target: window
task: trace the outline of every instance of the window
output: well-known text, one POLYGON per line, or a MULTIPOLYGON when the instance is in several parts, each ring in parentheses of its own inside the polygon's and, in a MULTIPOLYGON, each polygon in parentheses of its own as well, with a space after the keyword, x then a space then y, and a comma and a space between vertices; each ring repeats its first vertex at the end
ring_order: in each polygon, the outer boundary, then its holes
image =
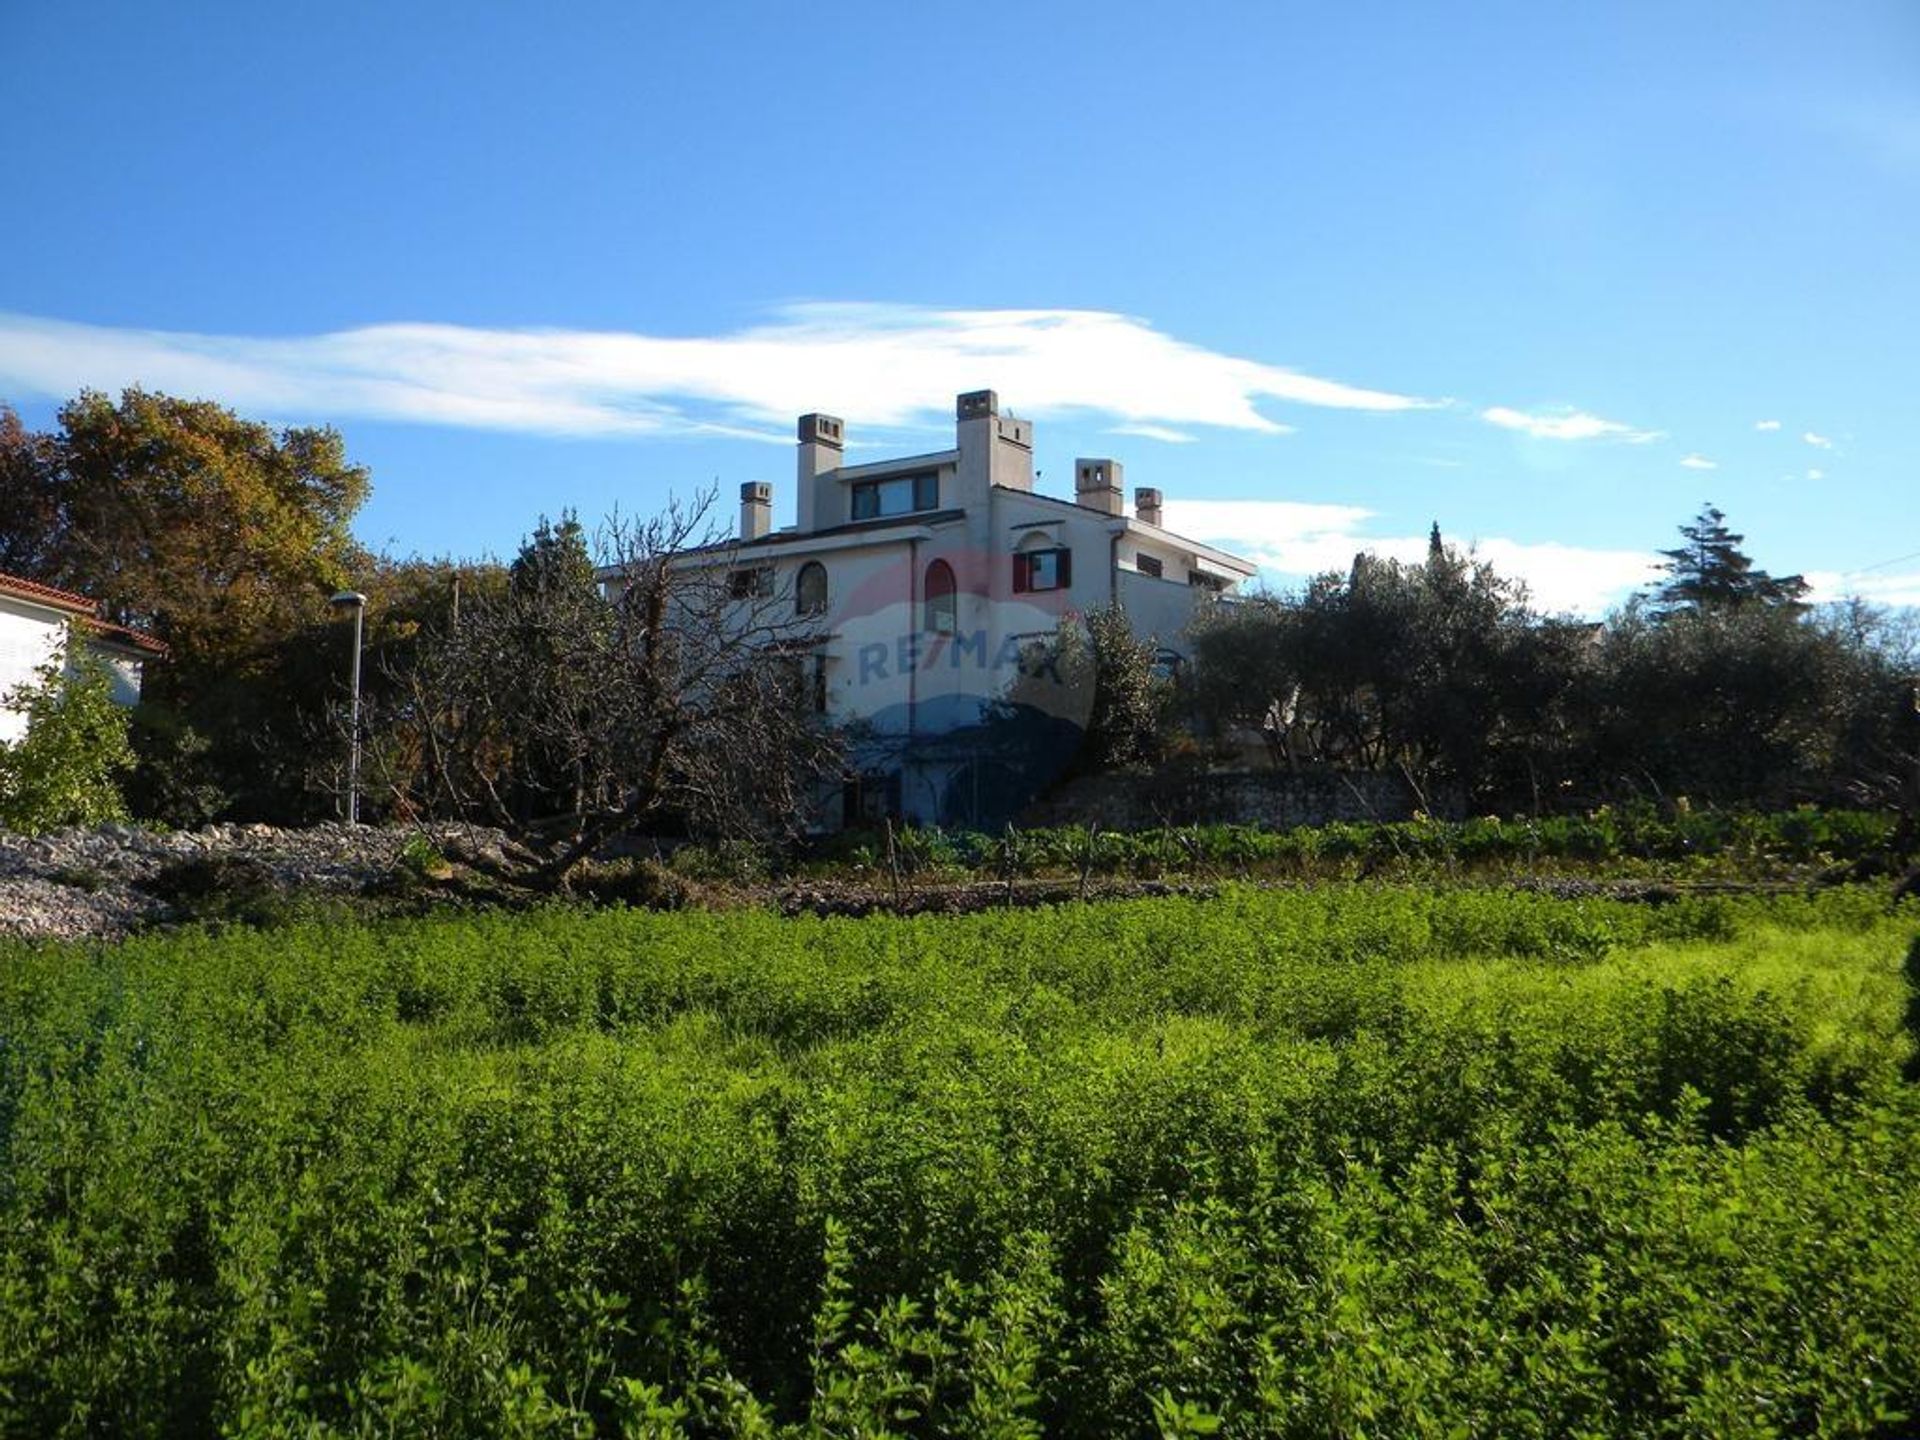
POLYGON ((902 778, 899 773, 870 772, 846 778, 842 791, 843 824, 850 829, 875 826, 901 814, 902 778))
POLYGON ((1136 567, 1139 573, 1155 578, 1164 578, 1164 565, 1160 559, 1142 554, 1135 556, 1136 567))
POLYGON ((795 584, 796 614, 803 616, 823 615, 828 610, 828 578, 826 568, 819 562, 809 561, 800 568, 795 584))
POLYGON ((851 518, 855 521, 882 518, 935 509, 938 505, 938 476, 932 473, 854 483, 851 489, 852 511, 851 518))
POLYGON ((1191 587, 1206 590, 1216 594, 1224 592, 1227 583, 1223 578, 1197 570, 1190 570, 1188 574, 1188 582, 1191 587))
POLYGON ((773 572, 769 566, 735 568, 728 573, 728 592, 732 599, 764 598, 773 595, 773 572))
POLYGON ((1063 547, 1024 551, 1014 555, 1014 592, 1047 591, 1069 588, 1071 584, 1071 550, 1063 547))
POLYGON ((947 635, 957 632, 957 586, 953 568, 945 560, 934 560, 926 571, 924 594, 924 629, 933 633, 947 635))
POLYGON ((797 711, 803 714, 825 714, 829 707, 828 659, 823 653, 786 653, 773 656, 769 662, 779 685, 797 711))

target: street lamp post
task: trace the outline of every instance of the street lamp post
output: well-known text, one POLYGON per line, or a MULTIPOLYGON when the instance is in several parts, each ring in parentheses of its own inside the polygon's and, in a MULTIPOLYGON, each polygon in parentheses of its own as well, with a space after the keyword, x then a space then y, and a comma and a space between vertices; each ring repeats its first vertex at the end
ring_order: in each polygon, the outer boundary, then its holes
POLYGON ((361 665, 364 615, 367 598, 362 592, 343 591, 331 597, 330 604, 335 607, 351 607, 354 615, 354 635, 351 664, 350 739, 347 821, 351 825, 358 825, 358 779, 361 747, 360 718, 361 665))

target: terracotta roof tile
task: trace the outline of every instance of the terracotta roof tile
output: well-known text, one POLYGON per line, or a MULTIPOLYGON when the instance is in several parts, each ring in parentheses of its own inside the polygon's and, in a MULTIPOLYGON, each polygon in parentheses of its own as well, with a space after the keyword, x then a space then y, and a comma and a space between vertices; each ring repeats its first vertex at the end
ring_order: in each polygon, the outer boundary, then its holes
POLYGON ((83 617, 80 624, 91 635, 99 639, 122 644, 158 657, 165 657, 169 652, 165 643, 152 636, 125 626, 109 623, 92 617, 83 617))
POLYGON ((91 614, 96 612, 97 606, 95 602, 82 595, 9 574, 0 571, 0 594, 10 595, 81 613, 91 614))

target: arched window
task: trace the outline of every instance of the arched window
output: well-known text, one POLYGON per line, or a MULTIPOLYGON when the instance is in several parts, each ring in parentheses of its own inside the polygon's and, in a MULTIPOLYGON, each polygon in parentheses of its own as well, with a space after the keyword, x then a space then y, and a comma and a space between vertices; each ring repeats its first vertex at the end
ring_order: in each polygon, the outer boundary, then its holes
POLYGON ((821 563, 810 561, 802 566, 796 579, 796 613, 803 616, 824 614, 828 607, 828 578, 826 569, 821 563))
POLYGON ((935 560, 928 567, 925 578, 924 595, 924 629, 935 634, 954 634, 957 630, 957 585, 952 567, 945 560, 935 560))

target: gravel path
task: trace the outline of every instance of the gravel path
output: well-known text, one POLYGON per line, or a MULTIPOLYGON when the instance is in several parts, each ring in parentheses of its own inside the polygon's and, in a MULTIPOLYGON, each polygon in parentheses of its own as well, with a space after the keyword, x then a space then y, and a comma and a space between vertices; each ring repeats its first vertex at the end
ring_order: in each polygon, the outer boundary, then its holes
MULTIPOLYGON (((265 869, 279 888, 322 893, 353 893, 394 868, 408 842, 424 832, 410 828, 371 828, 329 824, 302 829, 281 829, 264 825, 215 825, 199 831, 160 833, 123 825, 61 830, 32 838, 0 831, 0 935, 58 938, 114 938, 168 917, 168 906, 141 886, 169 867, 185 861, 213 858, 245 859, 265 869)), ((436 826, 423 833, 435 844, 497 857, 501 840, 499 833, 460 826, 436 826)))

